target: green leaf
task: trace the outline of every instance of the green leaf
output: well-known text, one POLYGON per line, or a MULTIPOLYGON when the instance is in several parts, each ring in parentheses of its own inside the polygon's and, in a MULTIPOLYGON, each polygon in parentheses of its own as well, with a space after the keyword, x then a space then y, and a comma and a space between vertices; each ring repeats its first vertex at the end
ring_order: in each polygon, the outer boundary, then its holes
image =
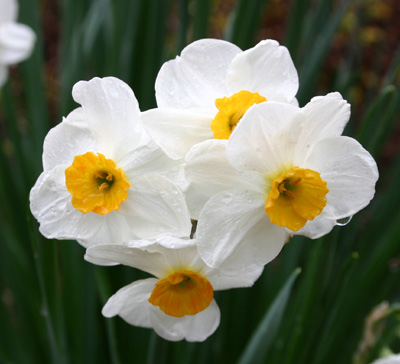
POLYGON ((193 29, 193 40, 195 40, 207 37, 210 16, 210 12, 212 3, 210 0, 195 0, 195 12, 193 29))
POLYGON ((357 138, 370 153, 376 158, 379 154, 381 150, 393 129, 396 125, 399 106, 400 93, 398 91, 393 85, 388 85, 382 90, 374 101, 367 110, 363 119, 362 127, 357 136, 357 138))
POLYGON ((262 363, 267 354, 268 351, 273 343, 278 330, 281 324, 283 315, 294 283, 301 271, 298 267, 291 275, 271 305, 266 312, 262 320, 256 330, 253 334, 238 362, 238 364, 255 364, 262 363))
POLYGON ((300 88, 297 97, 300 105, 304 105, 313 96, 314 87, 318 77, 321 66, 332 44, 332 40, 340 23, 353 0, 344 0, 339 4, 337 9, 333 11, 329 9, 329 3, 334 3, 331 1, 322 1, 318 2, 319 6, 316 13, 308 23, 311 24, 303 39, 303 46, 301 50, 303 57, 299 69, 300 88))
POLYGON ((243 49, 249 48, 255 45, 256 37, 262 18, 263 10, 269 1, 263 0, 256 0, 252 1, 244 0, 239 0, 236 4, 233 15, 233 17, 228 24, 225 38, 243 49))

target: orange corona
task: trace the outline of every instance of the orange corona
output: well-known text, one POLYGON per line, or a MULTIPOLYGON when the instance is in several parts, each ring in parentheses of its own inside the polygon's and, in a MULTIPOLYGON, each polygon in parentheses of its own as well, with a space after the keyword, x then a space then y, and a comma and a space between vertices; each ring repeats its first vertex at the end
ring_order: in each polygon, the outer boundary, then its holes
POLYGON ((158 306, 162 311, 168 315, 176 317, 182 317, 186 315, 194 315, 204 310, 209 306, 213 299, 213 288, 211 284, 206 278, 199 274, 189 270, 181 270, 171 274, 166 278, 159 281, 155 286, 148 301, 155 306, 158 306))

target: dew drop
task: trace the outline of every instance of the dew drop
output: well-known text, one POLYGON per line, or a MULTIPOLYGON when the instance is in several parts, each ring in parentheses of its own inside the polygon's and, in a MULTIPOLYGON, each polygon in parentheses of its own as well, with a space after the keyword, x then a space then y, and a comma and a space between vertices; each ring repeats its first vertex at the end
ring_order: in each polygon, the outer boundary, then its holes
POLYGON ((347 225, 350 221, 351 221, 352 217, 351 215, 350 217, 348 217, 336 220, 336 225, 343 226, 347 225))

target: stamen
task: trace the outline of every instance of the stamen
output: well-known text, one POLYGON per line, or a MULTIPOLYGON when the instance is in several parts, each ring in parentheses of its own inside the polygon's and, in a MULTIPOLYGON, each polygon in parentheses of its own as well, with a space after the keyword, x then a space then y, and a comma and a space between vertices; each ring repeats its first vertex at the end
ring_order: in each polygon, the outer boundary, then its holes
POLYGON ((102 192, 104 190, 109 188, 110 187, 108 183, 105 182, 103 183, 99 186, 99 191, 102 192))
POLYGON ((298 178, 293 180, 288 183, 292 186, 293 186, 297 184, 301 181, 301 179, 299 176, 298 178))
POLYGON ((288 197, 291 199, 295 199, 295 194, 292 192, 288 190, 285 190, 283 193, 288 197))

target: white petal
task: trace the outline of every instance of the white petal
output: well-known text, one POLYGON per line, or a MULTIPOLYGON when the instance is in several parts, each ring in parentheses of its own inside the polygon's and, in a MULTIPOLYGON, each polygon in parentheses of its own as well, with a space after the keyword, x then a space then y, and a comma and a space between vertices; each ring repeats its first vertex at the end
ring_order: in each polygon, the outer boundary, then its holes
POLYGON ((340 136, 350 117, 350 106, 342 97, 339 93, 335 92, 324 96, 315 97, 302 109, 306 116, 300 136, 298 145, 296 149, 296 158, 299 162, 303 161, 311 145, 316 143, 320 140, 331 137, 340 136))
POLYGON ((32 51, 36 36, 35 35, 31 28, 23 24, 10 22, 6 23, 2 23, 0 29, 0 63, 8 65, 17 63, 29 57, 32 51))
MULTIPOLYGON (((97 232, 89 239, 81 240, 80 243, 87 247, 92 245, 103 244, 121 244, 131 239, 139 239, 133 232, 129 219, 118 211, 112 211, 106 215, 98 215, 97 223, 101 226, 100 227, 97 232)), ((129 189, 128 191, 128 197, 129 195, 129 189)))
MULTIPOLYGON (((311 221, 307 221, 306 225, 301 229, 294 233, 296 235, 303 235, 312 239, 316 239, 325 235, 329 233, 333 228, 336 224, 336 220, 334 220, 327 218, 323 211, 321 214, 311 221)), ((293 234, 293 231, 288 230, 289 234, 293 234)))
POLYGON ((162 235, 185 236, 189 236, 191 229, 190 217, 183 194, 175 184, 163 177, 154 175, 152 176, 137 177, 132 182, 128 198, 121 206, 120 212, 125 214, 131 225, 132 231, 141 238, 146 239, 151 239, 162 235))
POLYGON ((310 152, 306 160, 304 167, 317 171, 321 174, 321 178, 326 181, 329 189, 327 197, 327 204, 323 211, 326 216, 331 219, 339 219, 351 216, 369 204, 375 193, 375 184, 378 178, 378 172, 376 164, 371 155, 354 139, 348 137, 340 136, 322 140, 315 145, 310 152))
POLYGON ((222 40, 212 39, 203 39, 189 44, 176 59, 166 62, 161 68, 157 78, 155 86, 156 90, 156 96, 158 107, 165 107, 182 109, 189 108, 203 108, 218 111, 215 107, 215 99, 226 95, 226 72, 232 60, 241 50, 233 44, 222 40))
POLYGON ((234 288, 251 287, 260 276, 262 273, 264 268, 262 267, 250 272, 245 272, 239 275, 235 276, 229 276, 224 274, 218 270, 215 269, 211 275, 207 275, 207 279, 209 280, 213 287, 214 291, 223 290, 234 288))
POLYGON ((131 284, 122 288, 108 300, 102 310, 102 314, 106 317, 112 317, 118 315, 127 322, 132 325, 142 327, 151 328, 152 324, 150 320, 150 306, 152 306, 148 301, 155 284, 158 280, 151 278, 148 279, 135 281, 131 284))
POLYGON ((206 263, 212 267, 218 268, 227 275, 236 275, 257 270, 275 258, 280 251, 286 238, 286 230, 271 223, 264 209, 265 202, 262 196, 239 190, 232 190, 220 193, 210 199, 200 214, 197 230, 197 238, 199 254, 206 263))
MULTIPOLYGON (((129 245, 127 246, 143 249, 149 252, 158 252, 164 255, 169 262, 170 252, 174 252, 174 258, 177 251, 180 254, 181 249, 187 248, 194 250, 189 254, 192 254, 190 259, 184 259, 185 263, 190 262, 194 259, 192 255, 196 255, 197 247, 195 240, 187 238, 180 238, 172 236, 162 236, 158 238, 150 241, 148 240, 130 240, 127 244, 129 245)), ((186 252, 184 255, 186 256, 186 252)))
POLYGON ((101 152, 118 162, 121 159, 128 153, 132 151, 141 143, 144 131, 140 119, 140 112, 137 101, 133 92, 127 84, 116 78, 108 77, 103 79, 95 78, 89 81, 81 81, 74 85, 72 92, 73 97, 75 101, 81 104, 86 115, 88 125, 99 145, 101 152))
MULTIPOLYGON (((127 244, 128 248, 139 249, 145 252, 136 257, 138 263, 133 264, 134 259, 121 257, 118 262, 136 267, 151 273, 160 278, 163 278, 170 274, 171 270, 181 269, 185 269, 193 271, 207 278, 213 286, 214 291, 225 289, 251 286, 261 274, 263 269, 259 269, 253 272, 242 274, 239 276, 227 276, 218 270, 207 265, 205 263, 198 254, 197 245, 197 240, 193 239, 184 239, 168 236, 163 236, 154 241, 138 240, 130 240, 127 244), (150 270, 152 266, 148 263, 148 267, 141 267, 142 262, 141 257, 145 254, 150 254, 153 258, 154 254, 163 255, 165 262, 152 262, 160 272, 156 273, 154 267, 152 273, 150 270), (122 263, 124 258, 127 263, 122 263)), ((110 263, 107 252, 100 258, 103 262, 110 263)), ((98 257, 94 263, 100 264, 98 257)), ((104 248, 96 248, 96 250, 101 250, 104 248)), ((114 249, 111 245, 109 249, 114 249)), ((89 252, 95 250, 91 248, 89 252)), ((93 258, 89 259, 93 263, 93 258)))
POLYGON ((84 118, 84 114, 82 108, 78 108, 73 111, 59 124, 50 130, 44 141, 43 152, 43 164, 44 170, 49 170, 61 164, 71 165, 75 156, 83 154, 89 151, 96 152, 98 148, 90 130, 88 129, 84 118))
POLYGON ((187 110, 160 108, 150 110, 142 113, 142 119, 146 130, 154 140, 164 151, 170 158, 177 159, 182 159, 190 149, 194 145, 208 139, 213 138, 213 134, 209 126, 214 116, 203 109, 198 110, 194 109, 187 110))
POLYGON ((263 176, 257 173, 246 173, 240 172, 231 165, 226 156, 226 150, 227 140, 216 140, 212 139, 194 146, 187 155, 185 161, 185 175, 190 187, 186 191, 186 195, 191 202, 193 211, 195 214, 203 208, 206 201, 215 194, 230 189, 242 188, 252 191, 263 191, 264 180, 263 176))
POLYGON ((160 253, 165 259, 166 263, 163 267, 167 267, 166 271, 160 264, 159 269, 164 269, 163 273, 158 275, 159 278, 164 278, 171 274, 171 270, 178 270, 185 269, 193 271, 207 277, 210 268, 204 263, 199 256, 195 240, 189 239, 179 239, 174 237, 167 236, 156 239, 152 244, 144 244, 144 240, 128 241, 129 246, 133 246, 150 253, 160 253))
POLYGON ((398 355, 392 355, 382 358, 379 359, 373 362, 372 364, 400 364, 400 354, 396 354, 398 355))
POLYGON ((176 184, 181 188, 186 188, 187 183, 184 177, 183 166, 180 161, 176 161, 168 157, 154 142, 149 136, 143 137, 143 139, 141 144, 132 152, 126 155, 123 159, 118 162, 118 166, 123 169, 128 180, 134 180, 136 177, 145 175, 154 174, 166 177, 176 184))
POLYGON ((297 72, 294 65, 287 48, 283 46, 279 46, 279 43, 273 40, 264 40, 254 47, 239 54, 234 58, 228 70, 227 83, 230 94, 245 90, 253 92, 257 92, 270 101, 289 102, 293 99, 297 92, 299 83, 297 72))
POLYGON ((300 108, 287 104, 272 102, 265 102, 265 103, 254 105, 245 114, 232 134, 227 145, 227 155, 228 159, 233 166, 239 170, 254 170, 264 175, 278 171, 284 166, 293 164, 294 153, 304 116, 300 108))
POLYGON ((190 212, 191 219, 196 220, 200 219, 199 218, 200 213, 202 209, 210 197, 200 193, 199 192, 195 186, 189 185, 184 191, 187 205, 190 212))
POLYGON ((7 80, 8 74, 8 70, 6 66, 0 64, 0 87, 2 87, 5 83, 7 80))
POLYGON ((183 340, 184 339, 190 342, 201 342, 207 339, 216 330, 219 325, 220 319, 220 311, 218 306, 214 300, 213 300, 208 308, 195 315, 187 315, 183 317, 175 317, 167 315, 161 311, 158 307, 151 307, 150 319, 153 327, 157 334, 166 340, 175 341, 183 340))
POLYGON ((31 211, 40 224, 40 231, 47 239, 80 239, 87 240, 92 238, 101 227, 101 216, 94 213, 84 214, 74 208, 71 203, 71 194, 66 190, 64 173, 66 166, 61 165, 51 170, 43 172, 30 192, 30 205, 31 211))
POLYGON ((16 0, 0 0, 0 23, 11 22, 15 21, 17 18, 18 8, 18 4, 16 0))
POLYGON ((126 245, 118 245, 114 244, 110 245, 105 244, 103 245, 97 245, 89 247, 86 251, 85 260, 98 265, 108 265, 111 263, 117 263, 136 268, 149 273, 156 277, 160 278, 164 276, 168 270, 169 266, 164 256, 158 252, 151 252, 126 245))

